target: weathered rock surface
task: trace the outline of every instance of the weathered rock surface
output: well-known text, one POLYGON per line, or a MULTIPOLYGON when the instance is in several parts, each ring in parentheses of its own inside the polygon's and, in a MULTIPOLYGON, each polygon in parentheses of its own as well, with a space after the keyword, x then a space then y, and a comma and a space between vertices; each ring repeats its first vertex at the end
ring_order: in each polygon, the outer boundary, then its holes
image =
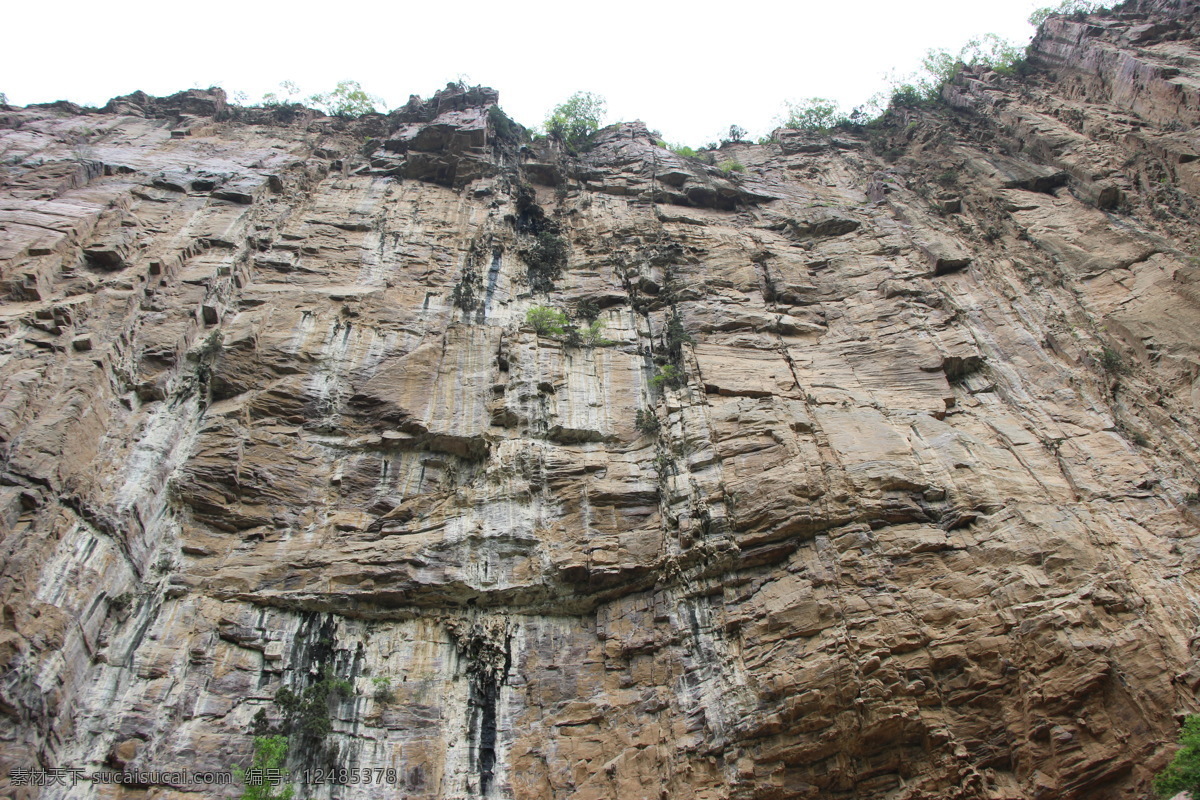
MULTIPOLYGON (((303 785, 302 796, 352 798, 1136 798, 1170 756, 1178 718, 1198 704, 1200 301, 1200 53, 1195 2, 1158 0, 1105 16, 1050 18, 1035 41, 1030 75, 963 74, 937 110, 897 110, 879 127, 827 136, 785 130, 774 144, 725 146, 747 171, 734 175, 659 148, 640 122, 610 127, 578 158, 527 138, 497 111, 492 90, 454 87, 393 114, 346 122, 298 108, 235 109, 217 91, 117 98, 99 112, 61 105, 0 110, 0 716, 0 768, 219 770, 249 762, 255 715, 277 724, 281 686, 300 692, 336 677, 355 686, 328 701, 331 734, 294 745, 289 767, 382 769, 388 785, 303 785), (541 335, 523 321, 533 305, 553 305, 605 323, 598 347, 541 335)), ((235 797, 236 789, 175 785, 26 787, 0 776, 5 797, 235 797)))

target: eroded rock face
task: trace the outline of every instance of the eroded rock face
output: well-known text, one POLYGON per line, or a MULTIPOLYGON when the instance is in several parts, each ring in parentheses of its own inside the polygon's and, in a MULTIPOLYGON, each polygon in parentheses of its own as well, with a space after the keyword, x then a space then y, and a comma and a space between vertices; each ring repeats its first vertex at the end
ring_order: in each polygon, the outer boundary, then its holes
MULTIPOLYGON (((1158 2, 1102 17, 1049 19, 1037 38, 1030 75, 963 74, 938 110, 896 110, 880 127, 830 136, 784 131, 774 145, 727 145, 719 157, 746 165, 739 175, 660 149, 640 122, 610 127, 578 158, 527 138, 496 111, 493 91, 454 87, 393 114, 346 123, 297 108, 234 109, 217 93, 119 97, 98 113, 58 105, 0 112, 5 159, 0 202, 0 675, 0 768, 219 770, 249 762, 253 730, 285 717, 276 691, 321 692, 329 734, 294 738, 289 767, 381 769, 388 786, 299 786, 305 796, 356 798, 1134 798, 1169 757, 1178 715, 1197 709, 1197 403, 1200 399, 1196 4, 1158 2), (601 343, 537 334, 524 318, 538 304, 604 322, 601 343)), ((179 785, 21 787, 0 782, 12 797, 235 797, 237 790, 179 785)))

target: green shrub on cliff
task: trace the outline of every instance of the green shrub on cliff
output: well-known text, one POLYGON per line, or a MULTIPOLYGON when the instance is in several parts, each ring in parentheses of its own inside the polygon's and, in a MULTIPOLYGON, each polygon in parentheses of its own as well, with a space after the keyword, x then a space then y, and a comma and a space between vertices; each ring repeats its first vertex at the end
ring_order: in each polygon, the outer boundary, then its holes
POLYGON ((539 336, 555 336, 563 334, 569 321, 565 313, 558 309, 544 306, 534 306, 527 311, 525 321, 533 326, 539 336))
POLYGON ((275 701, 283 713, 281 732, 294 737, 300 737, 299 744, 311 747, 322 743, 324 739, 333 729, 334 705, 355 695, 354 685, 348 680, 327 676, 298 693, 287 687, 282 687, 276 692, 275 701))
POLYGON ((373 695, 376 702, 386 705, 395 701, 395 694, 389 677, 384 676, 372 678, 372 683, 374 690, 373 695))
POLYGON ((527 275, 531 289, 535 292, 548 293, 554 289, 554 281, 559 278, 568 261, 569 248, 566 239, 552 230, 547 229, 540 232, 532 240, 518 250, 518 254, 527 265, 527 275))
POLYGON ((572 150, 577 150, 585 144, 590 136, 598 130, 606 112, 606 100, 600 95, 588 92, 576 92, 565 102, 555 107, 545 121, 545 128, 548 133, 560 139, 572 150))
POLYGON ((1114 375, 1125 374, 1130 371, 1119 352, 1111 347, 1106 346, 1102 348, 1099 361, 1103 369, 1107 372, 1114 375))
POLYGON ((786 116, 782 121, 783 127, 792 129, 824 132, 846 121, 847 117, 839 109, 838 105, 835 101, 817 97, 785 102, 786 116))
POLYGON ((614 343, 602 335, 604 324, 600 319, 582 327, 571 324, 566 325, 563 330, 563 344, 569 348, 589 348, 608 346, 614 343))
POLYGON ((1070 15, 1079 16, 1109 9, 1114 4, 1093 0, 1063 0, 1056 6, 1050 6, 1037 9, 1030 16, 1028 20, 1031 25, 1037 27, 1049 17, 1053 15, 1070 15))
POLYGON ((1188 791, 1193 798, 1200 798, 1200 715, 1188 715, 1184 721, 1179 739, 1180 748, 1171 762, 1153 781, 1153 789, 1160 797, 1169 798, 1183 791, 1188 791))
POLYGON ((359 82, 346 80, 338 82, 336 88, 329 92, 321 94, 312 94, 307 101, 332 116, 351 118, 377 112, 376 104, 383 104, 380 99, 370 95, 363 90, 359 82))
POLYGON ((667 364, 660 367, 651 379, 651 384, 656 388, 660 389, 664 387, 679 388, 686 385, 686 375, 678 368, 671 364, 667 364))
POLYGON ((635 420, 635 426, 639 432, 649 435, 657 433, 661 427, 661 423, 653 409, 646 409, 640 408, 636 411, 635 420))
POLYGON ((510 140, 517 140, 526 135, 524 127, 512 120, 498 105, 493 105, 488 110, 488 118, 498 138, 510 140))
POLYGON ((235 764, 233 768, 234 775, 246 785, 240 800, 290 800, 293 795, 293 787, 286 784, 284 768, 286 763, 289 746, 287 737, 280 735, 256 736, 253 742, 254 751, 251 766, 245 769, 235 764))
POLYGON ((270 92, 264 94, 262 100, 262 105, 266 107, 276 107, 290 104, 297 101, 300 91, 299 85, 289 80, 284 80, 279 84, 281 91, 280 93, 270 92))
POLYGON ((964 67, 985 67, 1008 76, 1019 70, 1024 62, 1024 49, 990 33, 970 40, 956 53, 943 49, 931 49, 927 51, 920 70, 904 79, 893 80, 891 88, 891 104, 898 106, 913 106, 934 101, 939 98, 943 86, 953 80, 964 67))

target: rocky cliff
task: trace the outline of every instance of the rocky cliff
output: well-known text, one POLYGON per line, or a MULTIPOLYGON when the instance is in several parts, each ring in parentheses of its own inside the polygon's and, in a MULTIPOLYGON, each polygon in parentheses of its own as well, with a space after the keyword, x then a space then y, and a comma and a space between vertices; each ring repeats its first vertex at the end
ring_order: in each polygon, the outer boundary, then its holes
MULTIPOLYGON (((1200 452, 1200 8, 1194 0, 1139 0, 1112 14, 1048 19, 1020 76, 966 71, 932 108, 894 109, 879 125, 827 135, 782 130, 771 145, 726 144, 716 158, 745 165, 733 172, 663 150, 640 122, 609 127, 580 155, 529 138, 497 109, 495 91, 454 86, 389 115, 339 121, 300 107, 236 109, 218 91, 117 98, 100 111, 59 104, 0 110, 0 769, 222 770, 249 763, 254 735, 300 719, 312 724, 291 736, 290 769, 369 768, 386 783, 297 784, 298 796, 325 798, 1145 798, 1184 714, 1199 710, 1200 452), (580 330, 541 335, 525 318, 535 305, 569 311, 580 330)), ((152 777, 130 785, 27 786, 7 776, 0 793, 11 798, 201 798, 239 793, 152 777)))

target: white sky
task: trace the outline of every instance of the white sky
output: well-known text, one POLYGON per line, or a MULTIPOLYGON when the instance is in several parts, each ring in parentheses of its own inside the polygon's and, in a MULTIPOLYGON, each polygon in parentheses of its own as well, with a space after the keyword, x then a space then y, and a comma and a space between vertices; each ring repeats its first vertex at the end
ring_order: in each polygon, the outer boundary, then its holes
POLYGON ((848 109, 882 88, 886 71, 912 72, 928 47, 958 48, 970 37, 991 32, 1024 45, 1034 31, 1025 21, 1032 10, 1051 0, 854 0, 762 0, 724 3, 611 0, 582 4, 528 0, 321 3, 212 0, 198 3, 61 0, 57 2, 9 2, 4 13, 5 43, 0 52, 0 88, 15 105, 64 99, 93 106, 138 89, 158 96, 213 83, 256 99, 288 78, 306 93, 330 90, 338 80, 353 79, 395 108, 414 93, 426 96, 459 77, 499 89, 502 106, 518 123, 540 124, 549 109, 579 89, 603 94, 608 100, 608 121, 640 118, 670 141, 698 145, 717 139, 735 122, 757 136, 771 130, 785 100, 816 96, 838 99, 848 109))

